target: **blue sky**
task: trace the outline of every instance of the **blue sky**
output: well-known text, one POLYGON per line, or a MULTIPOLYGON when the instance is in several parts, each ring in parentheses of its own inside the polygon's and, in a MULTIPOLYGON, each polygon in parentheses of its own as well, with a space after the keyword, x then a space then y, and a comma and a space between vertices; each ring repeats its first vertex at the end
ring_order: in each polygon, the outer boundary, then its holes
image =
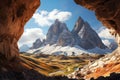
POLYGON ((32 45, 32 44, 37 38, 44 39, 47 32, 50 26, 54 21, 57 18, 66 23, 68 28, 70 29, 68 30, 72 30, 79 16, 81 16, 84 20, 88 22, 94 30, 98 31, 103 25, 97 20, 94 12, 87 9, 81 6, 76 4, 75 2, 74 4, 74 0, 48 0, 50 1, 46 0, 41 0, 41 4, 39 8, 36 11, 31 19, 26 23, 25 28, 24 34, 22 36, 18 43, 19 46, 23 46, 21 45, 26 44, 30 46, 32 45))
MULTIPOLYGON (((43 10, 50 12, 51 11, 54 9, 56 9, 62 11, 67 11, 72 13, 72 16, 68 19, 70 20, 65 21, 67 25, 70 30, 72 29, 75 23, 79 16, 80 16, 86 21, 88 21, 93 28, 93 29, 97 29, 101 27, 103 25, 96 19, 95 14, 94 12, 89 10, 85 8, 80 6, 81 5, 76 5, 76 3, 74 3, 74 0, 58 0, 60 1, 56 0, 50 0, 48 3, 48 0, 41 0, 41 4, 37 11, 39 12, 43 10)), ((45 33, 46 33, 49 27, 48 26, 42 27, 36 23, 35 22, 33 18, 31 18, 31 19, 25 26, 25 28, 35 27, 39 27, 43 29, 45 33)))

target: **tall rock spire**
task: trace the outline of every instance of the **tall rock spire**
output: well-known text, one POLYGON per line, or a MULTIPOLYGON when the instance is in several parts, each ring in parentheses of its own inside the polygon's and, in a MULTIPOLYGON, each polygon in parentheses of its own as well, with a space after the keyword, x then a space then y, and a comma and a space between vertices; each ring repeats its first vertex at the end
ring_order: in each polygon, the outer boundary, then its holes
POLYGON ((88 22, 86 22, 80 17, 79 17, 75 24, 74 29, 73 27, 72 34, 73 34, 76 41, 75 41, 77 45, 78 45, 85 49, 91 49, 97 47, 104 49, 107 47, 102 43, 102 42, 100 38, 96 32, 92 29, 88 22))

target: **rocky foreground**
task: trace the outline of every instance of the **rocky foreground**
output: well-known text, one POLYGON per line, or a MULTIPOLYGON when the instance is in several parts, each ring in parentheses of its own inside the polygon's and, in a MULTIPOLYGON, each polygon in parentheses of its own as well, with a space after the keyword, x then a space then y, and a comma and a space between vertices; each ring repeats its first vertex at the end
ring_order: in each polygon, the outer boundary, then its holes
POLYGON ((106 56, 104 57, 103 57, 97 60, 90 63, 82 68, 80 68, 76 71, 69 75, 68 76, 74 79, 82 79, 80 78, 87 80, 88 78, 88 80, 92 78, 96 78, 95 79, 99 77, 100 76, 104 76, 104 77, 108 76, 112 73, 114 72, 119 73, 120 71, 120 54, 118 53, 119 49, 119 48, 111 54, 104 55, 106 56))

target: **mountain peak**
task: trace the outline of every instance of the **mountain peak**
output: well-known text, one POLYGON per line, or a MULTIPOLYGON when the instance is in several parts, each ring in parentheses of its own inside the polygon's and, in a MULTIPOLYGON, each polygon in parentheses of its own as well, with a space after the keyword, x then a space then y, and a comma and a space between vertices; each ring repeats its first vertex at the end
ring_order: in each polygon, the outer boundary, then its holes
POLYGON ((81 16, 79 16, 77 21, 79 21, 83 20, 81 16))
POLYGON ((57 20, 56 18, 55 23, 60 22, 58 18, 57 20))
MULTIPOLYGON (((102 42, 100 38, 97 34, 91 27, 87 21, 85 21, 80 17, 79 17, 75 24, 74 28, 73 28, 72 32, 69 31, 66 24, 64 23, 63 23, 57 19, 55 21, 50 27, 47 34, 46 39, 44 44, 46 45, 49 44, 51 45, 56 44, 60 46, 72 46, 77 45, 85 49, 92 49, 97 47, 103 49, 107 48, 106 47, 102 42)), ((41 43, 39 40, 36 40, 36 44, 39 41, 41 43)))
POLYGON ((78 20, 76 22, 74 27, 72 31, 74 33, 78 33, 81 28, 82 28, 84 21, 84 20, 79 16, 78 20))
POLYGON ((41 40, 38 38, 39 39, 35 39, 37 40, 35 41, 30 49, 37 49, 38 48, 43 44, 41 40))
POLYGON ((51 44, 49 45, 56 44, 56 42, 57 42, 60 35, 63 31, 68 31, 67 25, 64 23, 63 23, 57 19, 55 21, 50 27, 47 34, 45 44, 51 44))
POLYGON ((80 44, 78 45, 85 49, 91 49, 97 47, 104 49, 107 47, 102 43, 102 42, 100 38, 97 33, 93 30, 87 21, 85 21, 80 17, 79 17, 75 24, 74 29, 73 27, 72 34, 73 34, 76 41, 75 40, 76 44, 80 44))

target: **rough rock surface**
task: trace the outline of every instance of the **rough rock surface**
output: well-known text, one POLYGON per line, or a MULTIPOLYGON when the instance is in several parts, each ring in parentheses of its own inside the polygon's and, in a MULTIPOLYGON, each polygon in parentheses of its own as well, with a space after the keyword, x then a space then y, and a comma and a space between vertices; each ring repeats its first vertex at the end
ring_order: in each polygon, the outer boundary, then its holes
POLYGON ((40 1, 38 0, 23 0, 25 1, 21 0, 5 0, 1 2, 0 5, 0 56, 4 56, 6 60, 10 60, 19 56, 18 48, 17 43, 17 42, 22 34, 24 30, 24 26, 26 22, 30 19, 37 8, 40 4, 40 1))
MULTIPOLYGON (((24 26, 27 21, 31 18, 33 14, 40 4, 40 0, 9 0, 1 0, 0 5, 0 80, 34 80, 36 79, 31 79, 34 77, 33 74, 28 74, 31 73, 32 73, 32 71, 28 69, 25 68, 21 63, 20 57, 19 56, 19 52, 17 44, 17 42, 22 34, 24 30, 24 26), (27 77, 31 77, 32 78, 30 79, 27 77)), ((35 75, 35 72, 34 73, 35 75)))
POLYGON ((119 69, 120 65, 120 54, 118 54, 118 52, 120 48, 119 48, 112 53, 113 54, 108 54, 101 58, 95 61, 91 62, 88 62, 90 63, 82 68, 80 68, 76 71, 69 75, 69 77, 80 79, 81 78, 88 79, 88 80, 93 77, 96 78, 100 76, 109 76, 110 73, 116 72, 120 72, 120 67, 119 69))
POLYGON ((36 49, 40 47, 41 45, 42 47, 43 42, 39 39, 37 39, 33 44, 31 48, 29 49, 36 49))
POLYGON ((73 46, 75 42, 75 40, 71 32, 67 30, 64 30, 60 35, 58 39, 57 44, 61 46, 73 46))
POLYGON ((120 73, 114 73, 114 72, 110 74, 111 75, 106 77, 102 76, 101 76, 96 79, 92 78, 89 80, 119 80, 120 78, 120 73))
POLYGON ((117 41, 120 46, 120 8, 119 10, 120 6, 120 0, 74 0, 76 3, 81 5, 91 10, 95 11, 96 15, 98 19, 99 20, 107 27, 110 29, 111 34, 115 35, 117 41))
MULTIPOLYGON (((0 75, 0 80, 72 80, 70 79, 69 79, 65 76, 60 76, 50 77, 40 74, 36 71, 31 69, 32 70, 28 70, 26 69, 22 72, 15 72, 13 71, 9 72, 11 71, 7 72, 1 72, 0 75)), ((76 80, 76 79, 75 78, 75 80, 76 80)))
POLYGON ((97 47, 101 48, 102 49, 108 48, 102 43, 102 42, 100 38, 96 32, 92 29, 88 22, 86 22, 80 17, 79 17, 72 31, 72 35, 73 34, 76 41, 75 41, 77 45, 78 45, 85 49, 91 49, 97 47))
POLYGON ((60 22, 57 18, 54 23, 54 24, 51 25, 48 31, 46 38, 45 44, 50 44, 51 45, 57 43, 58 39, 60 35, 64 30, 67 31, 68 31, 68 29, 65 23, 60 22))

